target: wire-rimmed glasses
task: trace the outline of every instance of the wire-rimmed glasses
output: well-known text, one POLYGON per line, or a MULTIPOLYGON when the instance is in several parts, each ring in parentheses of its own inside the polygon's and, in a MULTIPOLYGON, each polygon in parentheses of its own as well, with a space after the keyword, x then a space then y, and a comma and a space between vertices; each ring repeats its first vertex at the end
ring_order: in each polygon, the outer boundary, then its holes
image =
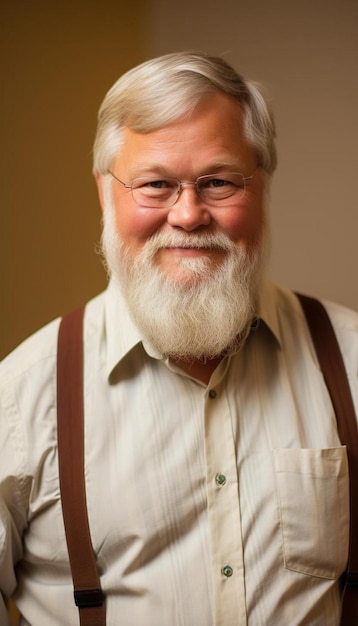
POLYGON ((141 207, 146 208, 160 209, 172 207, 178 199, 183 186, 194 185, 197 193, 207 205, 216 207, 221 206, 227 206, 243 198, 245 194, 246 187, 246 183, 252 179, 254 174, 244 177, 241 173, 235 172, 225 172, 218 174, 211 174, 198 177, 194 182, 183 182, 174 177, 164 177, 144 176, 133 179, 129 185, 120 179, 111 171, 107 170, 110 175, 127 189, 131 190, 132 196, 135 203, 141 207))

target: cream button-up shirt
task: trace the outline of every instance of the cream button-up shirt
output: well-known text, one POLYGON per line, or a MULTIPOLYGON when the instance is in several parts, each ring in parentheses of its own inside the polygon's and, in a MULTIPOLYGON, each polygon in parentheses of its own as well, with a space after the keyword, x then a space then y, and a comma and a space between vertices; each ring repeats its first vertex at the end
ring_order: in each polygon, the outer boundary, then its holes
MULTIPOLYGON (((260 321, 238 353, 221 361, 207 386, 183 373, 147 344, 131 320, 124 303, 114 284, 87 305, 85 321, 85 467, 89 520, 106 603, 107 626, 338 626, 340 609, 339 578, 346 566, 348 543, 348 482, 346 450, 339 442, 335 418, 299 304, 294 295, 267 282, 262 291, 258 313, 260 321)), ((77 626, 80 620, 74 603, 61 509, 56 438, 56 350, 58 319, 27 340, 1 364, 0 379, 0 589, 3 597, 13 596, 23 616, 21 624, 28 626, 77 626)), ((358 405, 358 315, 331 303, 327 307, 336 329, 351 383, 356 409, 358 405)), ((8 618, 0 595, 0 624, 6 626, 8 618)))

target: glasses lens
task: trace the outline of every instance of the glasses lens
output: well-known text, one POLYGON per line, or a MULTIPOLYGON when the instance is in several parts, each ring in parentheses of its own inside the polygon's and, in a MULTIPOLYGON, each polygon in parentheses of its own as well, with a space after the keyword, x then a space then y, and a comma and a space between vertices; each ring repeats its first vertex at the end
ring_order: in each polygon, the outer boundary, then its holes
POLYGON ((245 180, 242 174, 238 173, 223 173, 219 175, 210 175, 199 177, 197 180, 197 186, 198 192, 204 200, 215 205, 216 204, 222 204, 225 200, 230 199, 235 195, 235 200, 242 198, 245 193, 245 180))
POLYGON ((152 178, 141 177, 133 180, 132 183, 132 193, 134 201, 139 205, 143 207, 154 208, 161 208, 170 206, 174 204, 177 198, 180 188, 180 183, 177 179, 173 178, 154 179, 152 178))

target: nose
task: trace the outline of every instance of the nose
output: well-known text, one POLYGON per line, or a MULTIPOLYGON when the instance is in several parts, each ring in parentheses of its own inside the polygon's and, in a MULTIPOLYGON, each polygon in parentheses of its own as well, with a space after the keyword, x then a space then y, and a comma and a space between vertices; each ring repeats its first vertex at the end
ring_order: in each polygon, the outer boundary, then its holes
POLYGON ((211 221, 211 215, 203 200, 198 194, 194 183, 182 183, 178 198, 174 205, 170 208, 167 219, 168 223, 172 226, 188 231, 192 231, 200 227, 209 225, 211 221))

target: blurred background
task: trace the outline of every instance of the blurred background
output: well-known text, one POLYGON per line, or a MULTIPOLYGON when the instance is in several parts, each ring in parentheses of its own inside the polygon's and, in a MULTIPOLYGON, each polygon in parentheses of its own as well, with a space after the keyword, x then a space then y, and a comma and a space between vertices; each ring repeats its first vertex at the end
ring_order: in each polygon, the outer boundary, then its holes
POLYGON ((356 271, 358 256, 356 238, 358 219, 357 214, 358 76, 358 3, 354 0, 255 0, 248 3, 237 0, 180 0, 81 1, 54 3, 37 0, 20 0, 0 6, 2 162, 1 167, 1 266, 2 270, 0 358, 41 325, 90 298, 105 287, 106 281, 100 258, 95 250, 100 234, 100 211, 91 172, 91 153, 98 107, 110 86, 127 69, 153 56, 189 48, 225 56, 243 75, 264 85, 275 112, 278 136, 279 165, 274 181, 271 203, 273 250, 270 272, 273 278, 287 286, 339 302, 358 310, 356 271))
POLYGON ((1 183, 1 257, 0 358, 46 322, 92 297, 106 286, 106 277, 95 249, 100 237, 100 211, 91 172, 91 153, 98 107, 110 86, 125 70, 156 55, 190 48, 222 55, 248 78, 263 83, 275 112, 278 135, 279 167, 274 179, 271 203, 273 250, 270 272, 273 278, 289 287, 330 299, 358 310, 357 267, 357 218, 358 73, 358 3, 354 0, 253 0, 249 3, 238 0, 121 0, 93 0, 50 3, 44 0, 19 0, 0 4, 0 54, 2 89, 0 111, 2 128, 1 183))

